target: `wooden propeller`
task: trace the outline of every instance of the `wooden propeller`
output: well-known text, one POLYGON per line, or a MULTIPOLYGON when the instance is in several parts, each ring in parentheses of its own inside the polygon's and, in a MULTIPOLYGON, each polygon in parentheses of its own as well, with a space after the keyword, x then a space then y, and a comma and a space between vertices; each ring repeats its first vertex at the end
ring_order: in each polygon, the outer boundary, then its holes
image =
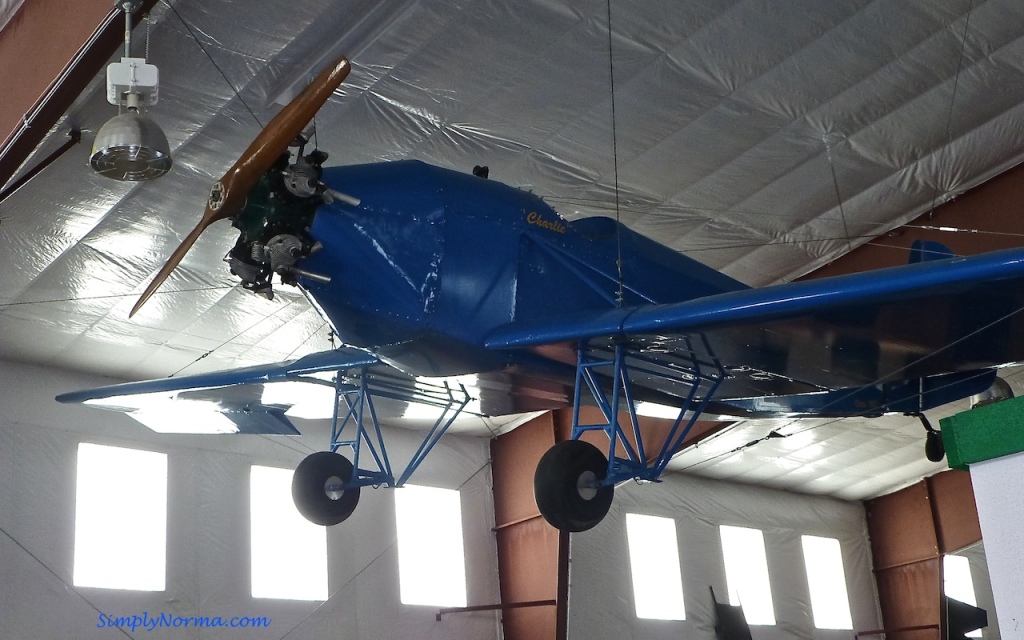
POLYGON ((206 228, 217 221, 234 217, 243 207, 249 192, 301 132, 350 72, 350 66, 346 57, 341 57, 325 69, 297 96, 274 117, 235 163, 213 187, 204 213, 198 224, 175 250, 139 298, 128 316, 134 316, 138 311, 174 270, 206 228))

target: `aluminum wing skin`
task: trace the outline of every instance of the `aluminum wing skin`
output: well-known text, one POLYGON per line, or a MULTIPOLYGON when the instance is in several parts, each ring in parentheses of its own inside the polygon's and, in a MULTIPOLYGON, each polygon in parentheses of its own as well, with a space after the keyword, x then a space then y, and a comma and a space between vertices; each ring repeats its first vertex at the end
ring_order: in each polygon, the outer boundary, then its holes
POLYGON ((666 370, 692 362, 720 362, 730 375, 717 394, 718 399, 765 397, 822 392, 954 374, 956 380, 975 372, 1024 359, 1024 250, 1018 249, 969 257, 944 259, 856 274, 725 293, 669 304, 657 304, 582 313, 571 316, 518 322, 498 328, 485 341, 489 348, 523 348, 586 340, 590 349, 609 350, 615 342, 626 344, 636 361, 666 370))
POLYGON ((342 348, 335 350, 314 353, 292 361, 187 376, 118 384, 63 394, 55 398, 62 403, 81 403, 125 413, 157 431, 181 433, 245 433, 295 435, 299 433, 285 414, 301 395, 297 384, 306 390, 321 391, 317 396, 329 406, 333 406, 334 384, 316 375, 371 366, 379 362, 375 355, 356 349, 342 348), (269 389, 283 393, 268 394, 269 389))

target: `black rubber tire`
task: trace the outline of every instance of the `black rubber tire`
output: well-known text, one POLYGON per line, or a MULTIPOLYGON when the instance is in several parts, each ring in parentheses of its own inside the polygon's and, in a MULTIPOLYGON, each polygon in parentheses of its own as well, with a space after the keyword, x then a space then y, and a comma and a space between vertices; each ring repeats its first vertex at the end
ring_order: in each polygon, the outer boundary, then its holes
POLYGON ((927 459, 932 462, 941 462, 945 456, 944 444, 941 438, 941 432, 933 430, 927 432, 926 438, 925 451, 927 459))
POLYGON ((358 503, 360 495, 360 487, 345 489, 338 498, 330 496, 325 488, 329 478, 336 477, 346 484, 351 480, 354 472, 353 464, 342 455, 327 451, 312 453, 302 461, 295 470, 292 481, 292 494, 294 503, 301 515, 311 522, 325 526, 335 525, 345 520, 352 514, 358 503))
POLYGON ((606 478, 608 461, 605 455, 596 447, 584 441, 568 440, 556 444, 544 454, 538 464, 534 479, 535 500, 542 516, 555 528, 569 532, 581 532, 596 526, 605 516, 610 508, 614 494, 614 486, 598 486, 596 492, 592 490, 582 493, 578 485, 588 475, 592 474, 592 480, 599 482, 606 478))

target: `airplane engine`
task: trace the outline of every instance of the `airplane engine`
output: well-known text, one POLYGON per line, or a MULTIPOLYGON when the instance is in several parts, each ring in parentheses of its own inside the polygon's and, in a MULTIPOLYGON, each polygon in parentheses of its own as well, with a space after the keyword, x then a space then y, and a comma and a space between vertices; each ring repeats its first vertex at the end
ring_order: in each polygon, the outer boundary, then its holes
POLYGON ((244 208, 231 222, 241 233, 235 245, 224 258, 232 274, 238 276, 245 288, 272 300, 273 296, 272 277, 276 272, 284 284, 294 284, 298 275, 317 278, 317 274, 312 274, 296 269, 296 263, 321 247, 308 233, 318 206, 325 202, 326 187, 318 180, 322 174, 321 164, 328 156, 317 149, 303 156, 301 144, 295 162, 290 162, 291 154, 287 152, 264 174, 250 193, 244 208))

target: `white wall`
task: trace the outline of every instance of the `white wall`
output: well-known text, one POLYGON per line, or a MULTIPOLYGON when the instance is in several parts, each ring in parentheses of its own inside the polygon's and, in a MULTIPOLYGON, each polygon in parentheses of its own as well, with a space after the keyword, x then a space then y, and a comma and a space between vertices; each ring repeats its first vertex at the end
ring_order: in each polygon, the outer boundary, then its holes
POLYGON ((880 628, 864 510, 860 504, 669 473, 660 484, 638 486, 631 482, 618 487, 609 517, 592 530, 571 536, 569 635, 570 639, 609 638, 714 640, 714 614, 708 587, 713 586, 719 602, 729 601, 718 528, 721 524, 762 529, 764 533, 777 626, 751 626, 753 640, 815 639, 820 640, 850 640, 853 631, 823 631, 814 629, 800 538, 804 534, 838 538, 841 546, 855 631, 880 628), (686 621, 638 620, 635 614, 625 527, 625 513, 640 513, 671 518, 676 520, 686 613, 686 621))
MULTIPOLYGON (((309 433, 300 438, 245 436, 180 436, 155 434, 121 414, 54 402, 55 394, 115 382, 49 369, 0 361, 0 616, 0 638, 126 638, 111 628, 98 629, 99 611, 119 615, 163 612, 184 616, 268 616, 273 621, 268 629, 225 630, 165 629, 150 633, 137 629, 133 637, 186 639, 205 638, 408 638, 483 639, 499 637, 497 613, 489 612, 457 614, 435 621, 436 608, 403 606, 399 603, 397 555, 393 491, 364 489, 355 515, 328 531, 329 599, 326 603, 255 600, 249 596, 249 466, 255 464, 293 468, 305 455, 327 445, 328 424, 298 424, 309 433), (72 587, 75 504, 75 466, 77 446, 82 441, 152 450, 169 454, 167 584, 165 592, 149 593, 72 587)), ((488 446, 485 439, 446 436, 412 482, 462 490, 469 604, 490 604, 499 601, 488 446)), ((393 457, 404 462, 418 442, 418 434, 399 429, 387 432, 393 457)), ((280 540, 280 553, 289 553, 289 540, 280 540)), ((132 505, 110 504, 110 509, 131 509, 132 505)))

